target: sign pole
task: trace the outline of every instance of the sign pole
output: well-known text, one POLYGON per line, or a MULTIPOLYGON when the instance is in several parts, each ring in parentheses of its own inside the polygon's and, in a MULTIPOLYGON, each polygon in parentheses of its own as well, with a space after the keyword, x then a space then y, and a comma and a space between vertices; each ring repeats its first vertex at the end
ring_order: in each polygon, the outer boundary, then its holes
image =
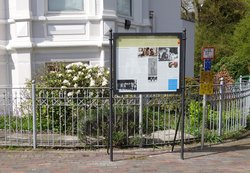
POLYGON ((200 71, 200 87, 199 91, 200 95, 203 95, 203 107, 202 120, 201 139, 201 151, 204 147, 205 129, 206 124, 207 112, 207 95, 212 95, 213 93, 213 75, 211 71, 211 62, 215 55, 215 51, 214 47, 204 47, 202 50, 202 59, 204 63, 203 66, 203 70, 200 71))
POLYGON ((204 145, 204 140, 205 126, 206 111, 206 94, 204 94, 203 97, 203 107, 202 122, 202 128, 201 143, 201 149, 203 149, 204 145))
POLYGON ((113 127, 112 129, 113 121, 113 33, 111 28, 110 30, 110 36, 109 40, 110 46, 110 95, 109 99, 110 101, 110 108, 109 125, 109 138, 110 154, 110 161, 113 161, 113 127))
POLYGON ((185 120, 185 73, 186 57, 186 29, 184 29, 183 32, 183 39, 182 37, 183 43, 183 58, 182 73, 181 72, 182 76, 181 78, 182 80, 182 110, 181 108, 182 112, 181 131, 181 159, 184 160, 184 136, 185 120))

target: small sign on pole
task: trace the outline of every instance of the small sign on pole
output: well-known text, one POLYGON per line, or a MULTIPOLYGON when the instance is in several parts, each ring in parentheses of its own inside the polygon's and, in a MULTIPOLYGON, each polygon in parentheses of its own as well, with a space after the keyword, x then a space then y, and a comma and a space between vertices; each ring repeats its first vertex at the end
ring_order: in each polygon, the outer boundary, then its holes
POLYGON ((213 74, 211 71, 212 60, 214 59, 215 55, 215 48, 213 47, 203 47, 202 52, 202 59, 204 63, 204 67, 202 71, 201 69, 200 76, 200 85, 199 94, 202 95, 203 95, 203 106, 202 125, 202 130, 201 143, 201 147, 203 150, 204 142, 205 124, 205 118, 207 113, 206 110, 207 105, 206 104, 206 96, 208 95, 212 95, 213 93, 213 74))
POLYGON ((206 71, 210 71, 211 70, 211 66, 212 64, 211 59, 204 59, 204 70, 206 71))
POLYGON ((202 50, 202 60, 205 62, 203 63, 204 67, 203 69, 200 73, 200 87, 199 94, 202 95, 212 95, 213 93, 213 73, 211 72, 212 60, 214 59, 215 55, 215 48, 213 47, 204 47, 202 50))
POLYGON ((208 71, 201 71, 200 82, 200 87, 199 94, 202 95, 206 94, 207 95, 212 95, 213 93, 213 76, 214 76, 212 72, 208 71))
POLYGON ((203 47, 202 52, 202 60, 205 60, 210 59, 210 60, 214 59, 215 55, 215 48, 213 47, 203 47))

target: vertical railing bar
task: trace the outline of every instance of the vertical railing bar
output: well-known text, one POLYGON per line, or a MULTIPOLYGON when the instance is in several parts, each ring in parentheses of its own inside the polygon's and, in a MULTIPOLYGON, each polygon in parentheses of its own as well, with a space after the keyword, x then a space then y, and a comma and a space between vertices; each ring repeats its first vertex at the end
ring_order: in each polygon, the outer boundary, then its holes
POLYGON ((97 88, 97 99, 96 97, 97 101, 97 107, 96 105, 97 109, 97 144, 99 147, 99 139, 100 141, 99 133, 99 129, 100 131, 99 126, 99 91, 97 88))
POLYGON ((52 119, 52 125, 51 123, 52 129, 52 145, 54 148, 55 143, 54 136, 55 136, 54 132, 55 134, 54 127, 54 108, 56 105, 55 104, 57 103, 54 103, 56 98, 55 99, 54 93, 52 90, 51 97, 52 97, 51 100, 52 100, 51 103, 52 103, 51 107, 52 111, 51 109, 52 113, 51 117, 52 119))
POLYGON ((171 135, 171 128, 172 130, 171 123, 171 113, 170 106, 168 106, 168 140, 170 143, 171 137, 170 139, 171 135))
POLYGON ((67 111, 66 113, 67 109, 66 110, 67 106, 67 93, 65 90, 64 95, 64 145, 67 145, 66 139, 67 131, 67 111))
MULTIPOLYGON (((28 128, 28 132, 27 130, 28 134, 28 143, 29 147, 31 144, 31 140, 30 135, 31 131, 30 126, 30 118, 31 116, 28 112, 27 114, 28 128)), ((28 109, 32 108, 30 109, 33 110, 32 107, 32 105, 28 105, 29 108, 28 109)), ((31 97, 33 96, 31 95, 30 95, 31 97)), ((26 98, 29 99, 31 98, 26 98)), ((32 132, 33 134, 33 129, 32 132)), ((31 101, 32 103, 32 100, 31 101)))
POLYGON ((166 138, 165 140, 166 136, 166 104, 165 101, 163 106, 164 108, 164 112, 163 117, 164 115, 164 121, 163 119, 164 123, 164 129, 163 127, 164 131, 163 129, 164 133, 164 137, 163 138, 165 144, 166 142, 166 138))
POLYGON ((43 103, 43 99, 41 95, 42 95, 42 93, 40 90, 39 97, 39 115, 40 113, 39 117, 40 123, 39 121, 40 125, 39 123, 40 128, 39 126, 40 130, 40 145, 44 144, 43 143, 42 136, 42 111, 43 103))
POLYGON ((37 126, 36 122, 37 124, 36 119, 36 89, 35 80, 33 80, 32 83, 32 94, 31 92, 32 98, 32 106, 33 122, 33 149, 36 149, 37 145, 37 135, 36 124, 37 126))
POLYGON ((129 138, 128 140, 129 136, 129 99, 127 99, 126 110, 127 110, 126 113, 126 119, 127 117, 126 122, 126 136, 127 146, 129 143, 129 138))
POLYGON ((134 114, 134 118, 133 116, 134 120, 134 123, 133 124, 134 128, 133 126, 134 130, 134 135, 133 135, 135 139, 136 135, 136 99, 133 101, 135 102, 133 108, 134 106, 134 112, 133 110, 134 114))
POLYGON ((153 103, 152 107, 153 105, 153 145, 155 145, 155 103, 153 103))
POLYGON ((105 102, 104 97, 104 91, 105 93, 104 89, 102 89, 102 93, 101 104, 102 107, 101 112, 102 119, 101 123, 102 133, 102 138, 104 135, 104 111, 105 105, 104 107, 105 102))
POLYGON ((6 109, 7 105, 6 101, 7 103, 6 99, 7 101, 6 96, 7 91, 8 90, 4 91, 3 97, 4 107, 4 126, 5 140, 5 145, 7 145, 7 112, 6 109))
POLYGON ((121 113, 122 111, 122 116, 121 125, 122 123, 121 128, 122 128, 121 131, 124 132, 124 122, 123 124, 124 120, 124 102, 125 102, 123 98, 122 99, 122 109, 121 113))
POLYGON ((239 91, 237 94, 237 99, 236 103, 237 107, 236 105, 237 109, 236 112, 237 110, 236 115, 236 124, 235 131, 239 130, 238 129, 239 123, 239 106, 240 108, 239 99, 239 91))
MULTIPOLYGON (((5 130, 7 130, 7 136, 10 135, 10 116, 9 101, 9 93, 7 93, 6 104, 7 119, 6 122, 7 120, 8 127, 6 128, 9 128, 5 130)), ((9 143, 13 143, 12 142, 9 138, 9 143)))
MULTIPOLYGON (((89 92, 88 99, 89 97, 89 117, 92 117, 92 109, 93 103, 92 105, 93 99, 91 97, 90 93, 91 93, 93 92, 89 92)), ((92 137, 92 123, 90 120, 89 127, 89 136, 92 137)))
POLYGON ((79 99, 79 97, 80 89, 78 93, 77 93, 76 108, 77 119, 76 122, 77 120, 76 125, 76 129, 77 127, 76 132, 76 138, 77 140, 76 141, 78 145, 79 143, 79 136, 80 138, 79 133, 79 106, 80 108, 79 102, 80 97, 79 99))
POLYGON ((62 108, 63 104, 61 102, 61 92, 59 95, 60 99, 59 97, 60 101, 59 106, 59 137, 60 135, 59 140, 60 146, 62 146, 62 108))
POLYGON ((88 109, 87 111, 88 107, 88 91, 86 90, 84 90, 84 97, 85 101, 84 114, 84 122, 86 123, 82 124, 86 127, 83 127, 84 131, 85 139, 85 145, 89 144, 86 142, 88 142, 87 139, 87 122, 86 124, 87 120, 87 116, 88 112, 87 113, 88 109))
MULTIPOLYGON (((149 110, 149 106, 147 102, 146 113, 146 131, 147 137, 148 135, 148 125, 149 127, 148 121, 149 117, 148 114, 149 110)), ((148 137, 146 139, 146 144, 148 144, 148 137)))
POLYGON ((50 135, 49 126, 50 128, 49 123, 49 111, 50 107, 49 100, 49 91, 46 92, 47 103, 47 107, 46 111, 47 115, 47 143, 48 147, 50 143, 50 135))
MULTIPOLYGON (((72 106, 71 111, 71 134, 73 138, 74 134, 74 111, 75 107, 74 102, 74 91, 72 91, 72 93, 71 100, 72 98, 71 103, 71 108, 72 106)), ((71 139, 71 143, 73 147, 74 145, 74 139, 71 139)))
POLYGON ((157 105, 158 109, 157 112, 158 110, 157 115, 157 120, 158 118, 157 123, 157 129, 158 133, 157 131, 158 135, 158 143, 162 142, 160 140, 160 105, 158 101, 157 105))
MULTIPOLYGON (((114 105, 113 103, 114 111, 114 123, 113 121, 114 125, 114 129, 112 130, 116 131, 117 123, 117 109, 120 107, 118 106, 117 105, 117 100, 118 99, 114 98, 114 105)), ((118 111, 118 112, 119 112, 120 111, 118 111)))

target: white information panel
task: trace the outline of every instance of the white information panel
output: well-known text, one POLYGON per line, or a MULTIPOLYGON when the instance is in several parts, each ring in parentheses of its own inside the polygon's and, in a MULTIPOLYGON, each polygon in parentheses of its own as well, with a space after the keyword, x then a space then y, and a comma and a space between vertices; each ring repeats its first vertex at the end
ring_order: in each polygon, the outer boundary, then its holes
POLYGON ((117 93, 160 93, 177 92, 180 88, 181 54, 181 33, 176 33, 144 34, 132 33, 122 34, 114 33, 114 53, 115 79, 114 77, 115 91, 117 93))

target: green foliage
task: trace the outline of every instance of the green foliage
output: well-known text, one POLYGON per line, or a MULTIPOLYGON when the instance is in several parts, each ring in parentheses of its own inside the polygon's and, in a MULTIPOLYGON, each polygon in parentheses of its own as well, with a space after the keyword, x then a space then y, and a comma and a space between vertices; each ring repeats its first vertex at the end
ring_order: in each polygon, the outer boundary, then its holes
MULTIPOLYGON (((239 74, 245 75, 247 71, 247 65, 249 61, 249 54, 241 55, 238 54, 237 51, 248 50, 249 43, 246 42, 237 35, 237 33, 244 35, 244 32, 241 32, 238 28, 239 28, 238 23, 245 23, 241 25, 249 25, 249 21, 244 20, 246 12, 250 9, 245 0, 219 0, 221 1, 213 0, 206 0, 203 5, 200 9, 199 14, 199 19, 196 26, 195 55, 195 75, 198 76, 199 74, 200 67, 202 64, 201 57, 201 53, 202 47, 207 46, 214 46, 216 50, 216 58, 213 62, 212 69, 216 72, 220 71, 222 68, 226 68, 234 78, 238 78, 239 74), (240 47, 237 47, 237 43, 242 43, 244 44, 240 47)), ((245 33, 249 30, 247 27, 242 26, 242 28, 246 28, 245 33)))
POLYGON ((192 134, 196 136, 200 136, 200 132, 202 123, 202 106, 200 102, 196 101, 191 101, 189 105, 189 111, 188 109, 189 115, 190 125, 190 129, 189 129, 191 133, 192 134))
POLYGON ((229 0, 231 1, 225 0, 205 0, 201 9, 201 12, 199 16, 199 22, 200 24, 204 24, 212 28, 221 32, 227 31, 225 32, 227 32, 233 29, 233 24, 235 24, 239 22, 244 15, 246 10, 246 5, 243 0, 229 0))
POLYGON ((211 144, 215 143, 222 142, 222 137, 218 136, 214 131, 208 130, 206 131, 204 137, 205 135, 205 142, 211 143, 211 144))
POLYGON ((127 140, 126 135, 126 133, 125 132, 117 131, 119 132, 114 132, 113 135, 113 144, 116 146, 121 146, 126 144, 126 138, 127 140))
POLYGON ((240 128, 240 129, 236 131, 232 131, 225 133, 224 133, 222 138, 225 139, 236 139, 236 140, 241 138, 245 136, 244 135, 247 131, 247 130, 241 127, 240 128))
POLYGON ((227 56, 229 57, 224 58, 218 66, 224 65, 229 71, 232 76, 236 79, 237 78, 241 75, 246 75, 250 74, 250 64, 249 66, 250 58, 250 32, 249 34, 250 26, 250 12, 249 14, 245 16, 245 18, 240 21, 236 26, 236 30, 235 28, 234 34, 231 40, 232 40, 230 45, 233 51, 233 52, 232 56, 227 56))
POLYGON ((33 126, 32 117, 28 116, 21 117, 15 116, 16 117, 12 116, 5 115, 7 116, 0 115, 0 129, 10 129, 12 131, 27 131, 32 130, 33 126))

